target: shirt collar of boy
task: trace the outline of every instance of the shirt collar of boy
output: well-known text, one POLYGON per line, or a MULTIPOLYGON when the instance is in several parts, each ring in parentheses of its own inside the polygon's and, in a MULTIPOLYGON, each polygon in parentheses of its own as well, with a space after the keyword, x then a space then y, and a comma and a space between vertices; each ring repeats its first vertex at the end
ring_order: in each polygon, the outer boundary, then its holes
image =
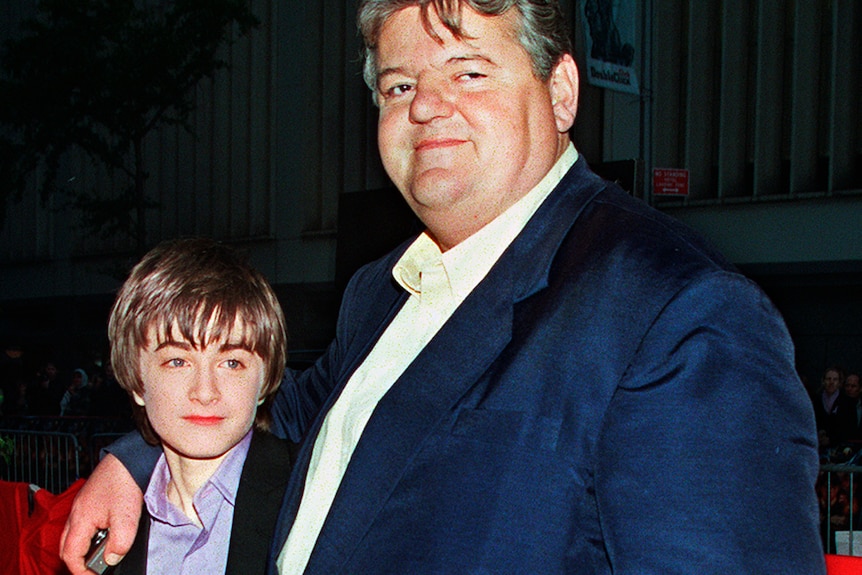
POLYGON ((167 500, 167 486, 171 476, 164 455, 160 457, 144 496, 146 507, 152 519, 150 529, 148 545, 148 563, 164 567, 170 565, 176 568, 176 573, 223 572, 225 568, 238 486, 253 432, 249 431, 243 439, 229 452, 216 471, 195 494, 193 502, 203 527, 199 528, 177 507, 167 500))

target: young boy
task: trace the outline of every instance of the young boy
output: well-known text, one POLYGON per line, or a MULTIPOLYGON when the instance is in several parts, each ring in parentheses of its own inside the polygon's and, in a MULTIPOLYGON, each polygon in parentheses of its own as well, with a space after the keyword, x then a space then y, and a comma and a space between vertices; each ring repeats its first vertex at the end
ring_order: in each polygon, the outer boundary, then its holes
POLYGON ((145 508, 133 548, 113 573, 117 574, 158 573, 263 573, 276 517, 289 475, 289 444, 264 432, 268 425, 269 400, 281 381, 286 355, 284 317, 277 298, 262 275, 247 265, 233 250, 208 239, 191 239, 165 243, 150 251, 133 270, 119 292, 108 322, 112 361, 119 383, 131 395, 140 432, 149 443, 160 443, 164 450, 145 493, 145 508))

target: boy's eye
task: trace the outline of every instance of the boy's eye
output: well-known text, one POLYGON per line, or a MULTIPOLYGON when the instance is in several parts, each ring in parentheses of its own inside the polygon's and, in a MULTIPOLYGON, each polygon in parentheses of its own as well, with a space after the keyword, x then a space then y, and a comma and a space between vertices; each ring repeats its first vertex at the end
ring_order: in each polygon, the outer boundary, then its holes
POLYGON ((186 364, 185 360, 178 358, 172 358, 166 362, 169 367, 182 367, 186 364))
POLYGON ((225 363, 226 367, 230 369, 238 369, 242 367, 242 363, 238 360, 234 359, 228 359, 225 363))

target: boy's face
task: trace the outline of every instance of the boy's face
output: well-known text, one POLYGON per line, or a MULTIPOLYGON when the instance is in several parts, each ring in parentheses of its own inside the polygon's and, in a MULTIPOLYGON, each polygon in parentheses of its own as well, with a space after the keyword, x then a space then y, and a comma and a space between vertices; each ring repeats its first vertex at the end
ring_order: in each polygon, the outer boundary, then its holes
POLYGON ((140 353, 140 371, 144 389, 143 396, 135 392, 134 399, 139 405, 145 406, 150 423, 161 439, 164 448, 182 457, 193 459, 211 459, 223 456, 244 437, 253 424, 265 377, 263 358, 241 345, 242 326, 236 322, 229 339, 208 341, 206 347, 196 348, 182 337, 175 326, 168 339, 160 342, 157 332, 151 327, 147 335, 148 346, 140 353))

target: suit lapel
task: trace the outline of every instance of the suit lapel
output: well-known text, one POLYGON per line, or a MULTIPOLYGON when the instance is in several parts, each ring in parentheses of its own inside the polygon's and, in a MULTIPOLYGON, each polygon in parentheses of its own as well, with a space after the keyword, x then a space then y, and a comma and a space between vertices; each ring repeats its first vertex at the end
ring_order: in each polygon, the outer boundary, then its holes
POLYGON ((262 572, 265 568, 277 517, 291 468, 288 444, 268 434, 254 431, 238 487, 225 574, 230 575, 239 575, 262 572))
POLYGON ((479 290, 465 302, 420 354, 379 403, 367 425, 353 455, 309 563, 307 573, 325 573, 344 572, 343 565, 365 534, 398 482, 405 468, 428 435, 480 378, 510 339, 512 310, 511 284, 499 282, 479 290), (472 352, 454 358, 451 351, 455 346, 459 349, 468 349, 472 352))
MULTIPOLYGON (((275 562, 286 540, 295 519, 304 489, 304 485, 313 448, 326 414, 339 397, 351 375, 368 354, 377 340, 407 299, 407 293, 392 286, 391 274, 378 278, 377 283, 382 286, 375 295, 367 299, 368 305, 364 306, 369 318, 380 318, 375 321, 358 321, 359 329, 356 339, 365 343, 356 353, 345 359, 345 368, 340 372, 338 384, 327 399, 307 434, 297 457, 278 520, 270 559, 269 572, 276 573, 275 562)), ((380 268, 389 271, 412 240, 405 243, 386 258, 387 263, 380 268)))

